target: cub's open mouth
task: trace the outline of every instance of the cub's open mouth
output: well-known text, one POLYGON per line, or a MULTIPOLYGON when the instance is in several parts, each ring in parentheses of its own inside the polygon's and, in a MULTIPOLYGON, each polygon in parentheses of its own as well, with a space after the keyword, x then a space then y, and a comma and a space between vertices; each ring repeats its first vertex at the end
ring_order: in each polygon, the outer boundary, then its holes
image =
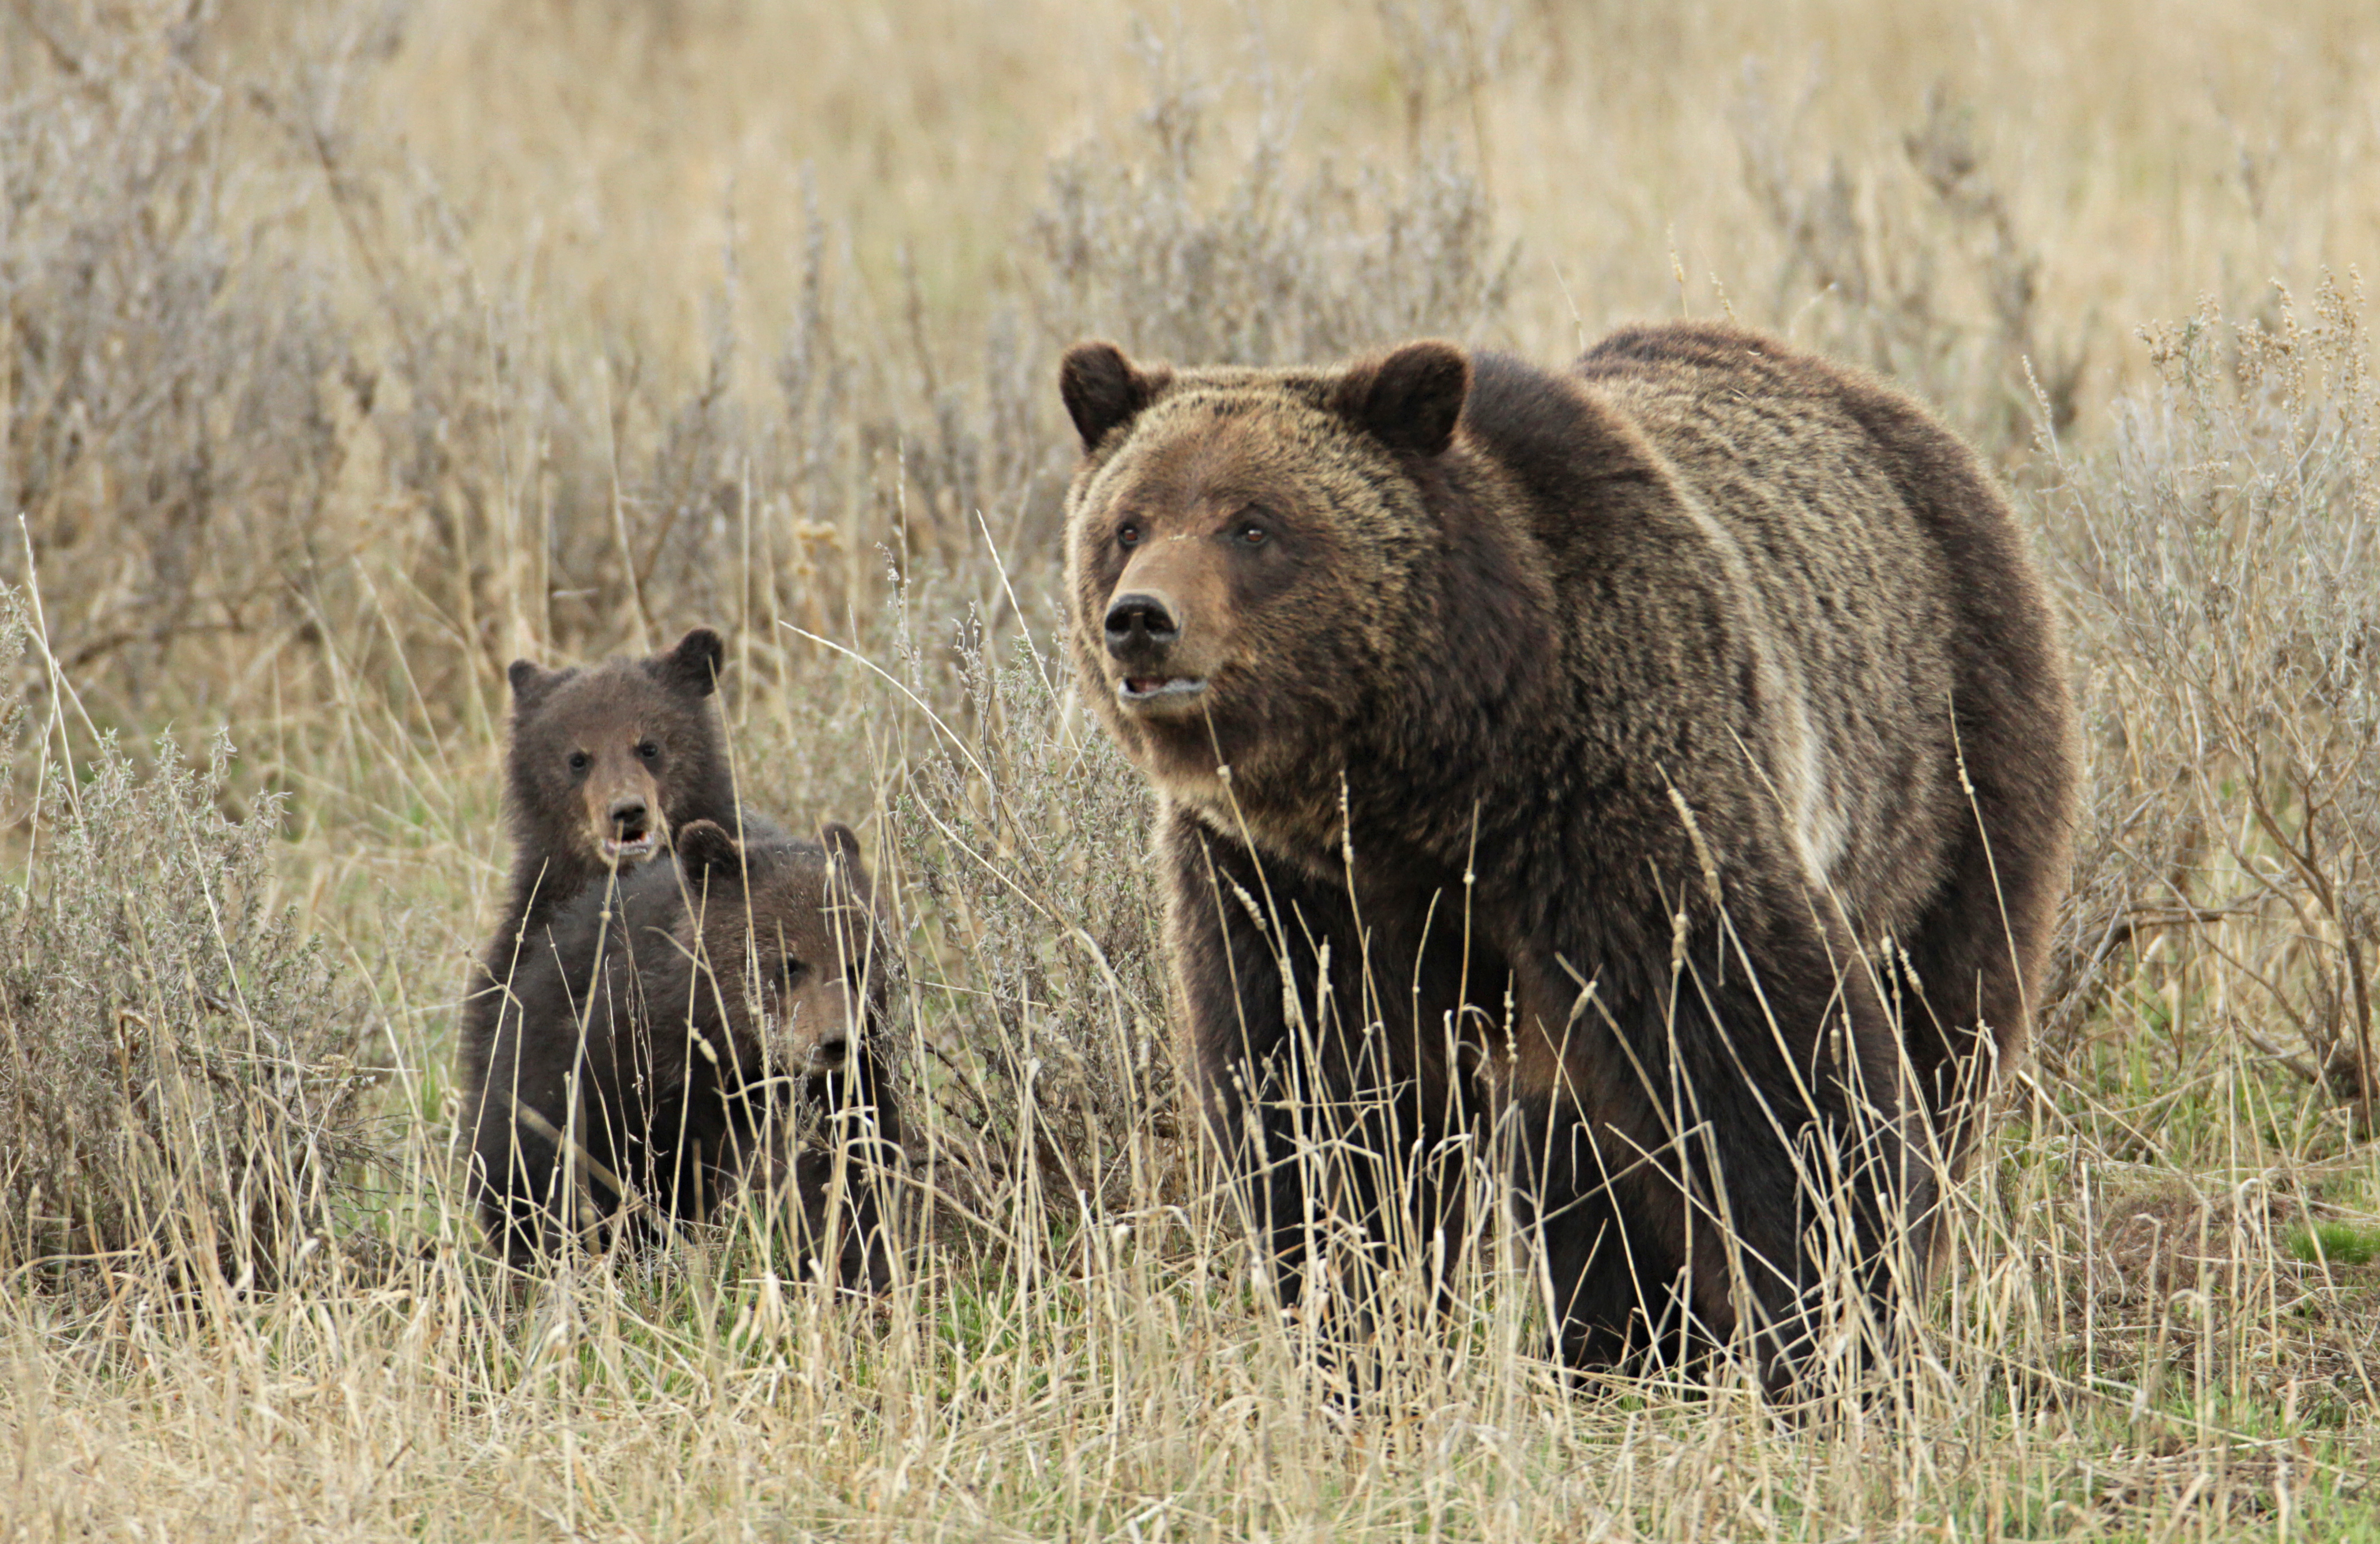
POLYGON ((602 839, 601 845, 605 857, 613 864, 640 862, 653 856, 658 846, 657 834, 649 832, 637 837, 625 840, 608 837, 602 839))
POLYGON ((1121 700, 1127 703, 1150 703, 1192 699, 1204 692, 1208 684, 1204 677, 1127 676, 1119 683, 1117 692, 1121 700))

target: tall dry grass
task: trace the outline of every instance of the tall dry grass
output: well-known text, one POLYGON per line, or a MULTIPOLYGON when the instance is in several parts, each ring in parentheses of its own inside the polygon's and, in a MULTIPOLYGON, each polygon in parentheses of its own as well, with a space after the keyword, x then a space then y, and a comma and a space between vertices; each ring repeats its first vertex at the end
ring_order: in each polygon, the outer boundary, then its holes
MULTIPOLYGON (((1431 0, 1296 14, 1190 7, 1131 23, 1045 6, 928 0, 893 11, 681 0, 307 5, 11 0, 0 23, 0 579, 42 603, 35 642, 1 650, 24 726, 10 741, 0 1379, 11 1535, 1773 1538, 2373 1536, 2380 1171, 2372 1135, 2374 816, 2373 382, 2352 268, 2375 236, 2374 23, 2362 6, 1793 4, 1543 7, 1431 0), (1985 446, 2017 487, 2066 606, 2092 754, 2091 816, 2039 1046, 1956 1204, 1943 1279, 1896 1302, 1909 1358, 1882 1391, 1783 1421, 1736 1380, 1559 1378, 1521 1252, 1491 1225, 1463 1259, 1451 1312, 1385 1314, 1360 1397, 1318 1320, 1269 1312, 1237 1216, 1185 1133, 1169 1056, 1139 784, 1069 700, 1053 600, 1066 437, 1049 383, 1056 350, 1085 331, 1185 359, 1311 357, 1426 330, 1557 358, 1620 319, 1732 311, 1902 378, 1985 446), (651 1257, 568 1261, 523 1286, 484 1258, 448 1167, 454 995, 494 904, 501 664, 638 649, 699 619, 733 631, 724 709, 747 792, 783 820, 859 822, 900 918, 921 1133, 909 1174, 920 1246, 886 1301, 823 1295, 761 1216, 651 1257)), ((1385 1301, 1431 1298, 1409 1264, 1385 1301)))

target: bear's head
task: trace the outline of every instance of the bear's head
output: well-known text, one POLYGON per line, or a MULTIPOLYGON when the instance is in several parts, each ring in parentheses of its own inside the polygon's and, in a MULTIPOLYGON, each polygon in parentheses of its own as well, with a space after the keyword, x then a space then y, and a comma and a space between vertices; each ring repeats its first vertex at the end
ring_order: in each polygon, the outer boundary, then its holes
POLYGON ((828 823, 816 845, 773 834, 737 839, 712 821, 696 821, 680 829, 675 845, 687 908, 676 939, 683 956, 699 962, 697 1013, 723 1021, 735 1064, 774 1076, 813 1077, 844 1071, 883 1020, 894 958, 856 836, 846 825, 828 823))
POLYGON ((1080 675, 1111 732, 1171 798, 1218 810, 1263 788, 1293 800, 1324 796, 1373 696, 1408 652, 1415 572, 1443 546, 1427 491, 1454 438, 1472 377, 1468 357, 1453 344, 1424 340, 1335 371, 1140 368, 1108 343, 1079 344, 1063 358, 1060 389, 1085 448, 1068 496, 1068 566, 1074 652, 1080 675))
POLYGON ((509 765, 509 797, 521 839, 549 860, 572 859, 588 869, 625 868, 645 861, 669 845, 672 829, 691 811, 733 806, 721 734, 710 702, 725 654, 720 636, 710 628, 695 628, 665 652, 591 667, 547 670, 524 658, 508 668, 514 708, 509 765))

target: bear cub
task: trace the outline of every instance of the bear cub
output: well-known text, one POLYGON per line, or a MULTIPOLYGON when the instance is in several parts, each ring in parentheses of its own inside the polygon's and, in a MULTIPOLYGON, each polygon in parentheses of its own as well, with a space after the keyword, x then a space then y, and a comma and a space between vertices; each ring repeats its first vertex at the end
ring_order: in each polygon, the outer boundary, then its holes
POLYGON ((484 1226, 516 1262, 621 1224, 640 1234, 711 1215, 730 1194, 756 1185, 797 1201, 804 1254, 827 1258, 842 1285, 880 1290, 889 1280, 890 1173, 900 1162, 900 1117, 879 1052, 892 956, 856 835, 839 823, 826 826, 818 844, 767 832, 738 840, 707 819, 676 828, 676 862, 644 865, 613 889, 591 886, 551 920, 551 946, 526 956, 498 1015, 482 1080, 467 1096, 471 1185, 484 1226))
POLYGON ((504 991, 522 966, 545 949, 546 922, 596 881, 631 869, 666 849, 673 831, 686 822, 708 819, 735 833, 741 824, 723 734, 711 700, 725 657, 721 636, 698 626, 666 652, 552 671, 523 658, 507 670, 513 705, 504 804, 514 846, 504 918, 467 984, 459 1040, 463 1085, 478 1085, 504 991))
POLYGON ((1334 368, 1171 370, 1093 342, 1068 351, 1059 384, 1084 448, 1067 499, 1069 641, 1086 699, 1155 788, 1175 1000, 1208 1130, 1234 1162, 1286 1296, 1298 1293, 1318 1211, 1369 1239, 1333 1270, 1393 1249, 1427 1261, 1463 1234, 1463 1166, 1509 1140, 1509 1203, 1535 1247, 1561 1354, 1574 1365, 1692 1356, 1742 1344, 1771 1390, 1795 1384, 1820 1351, 1889 1343, 1889 1291, 1924 1277, 1940 1180, 1958 1173, 1997 1067, 2022 1049, 2068 868, 2077 800, 2074 717, 2054 619, 2010 508, 1975 456, 1922 407, 1876 381, 1734 326, 1683 322, 1624 329, 1560 370, 1427 340, 1334 368), (1847 1305, 1865 1324, 1837 1337, 1828 1315, 1847 1305))

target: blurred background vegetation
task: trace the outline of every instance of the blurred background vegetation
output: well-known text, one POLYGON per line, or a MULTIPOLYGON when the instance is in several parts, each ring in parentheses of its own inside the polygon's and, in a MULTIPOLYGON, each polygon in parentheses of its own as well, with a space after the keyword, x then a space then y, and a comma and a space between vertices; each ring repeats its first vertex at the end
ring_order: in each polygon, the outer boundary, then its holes
MULTIPOLYGON (((866 1492, 914 1525, 1115 1529, 1154 1493, 1201 1494, 1215 1532, 1397 1530, 1415 1514, 1513 1538, 1589 1516, 1664 1537, 1973 1525, 2038 1535, 2301 1526, 2313 1485, 2341 1527, 2380 1457, 2374 1033, 2380 942, 2380 478, 2362 280, 2380 230, 2380 14, 2364 3, 1403 0, 1295 7, 722 0, 5 0, 0 14, 0 662, 8 664, 0 904, 0 1263, 12 1272, 0 1410, 160 1477, 154 1512, 72 1463, 20 1461, 16 1500, 42 1514, 239 1534, 246 1516, 369 1533, 403 1514, 355 1477, 374 1466, 578 1526, 580 1485, 484 1402, 606 1312, 588 1380, 534 1394, 619 1466, 700 1447, 701 1405, 672 1382, 778 1308, 739 1264, 674 1319, 615 1282, 518 1324, 481 1276, 444 1167, 454 996, 497 897, 503 665, 644 650, 700 621, 732 632, 726 709, 747 789, 781 819, 858 822, 901 907, 938 1203, 1008 1297, 906 1299, 877 1339, 811 1305, 806 1410, 839 1456, 783 1515, 850 1526, 866 1492), (1225 1375, 1235 1255, 1187 1214, 1137 781, 1070 702, 1058 641, 1059 500, 1072 451, 1051 381, 1058 350, 1087 334, 1184 361, 1320 359, 1423 332, 1559 360, 1623 320, 1729 314, 1888 374, 1941 409, 2010 480, 2066 613, 2093 767, 2088 824, 2036 1049, 1970 1199, 1941 1364, 1997 1404, 1925 1405, 1912 1442, 1710 1514, 1682 1476, 1753 1473, 1775 1435, 1687 1404, 1668 1438, 1538 1384, 1446 1371, 1414 1398, 1429 1447, 1383 1504, 1298 1473, 1372 1474, 1284 1359, 1225 1375), (239 1514, 194 1481, 249 1423, 197 1415, 258 1334, 320 1394, 417 1331, 355 1307, 375 1291, 441 1306, 419 1381, 339 1406, 239 1514), (1055 1425, 968 1428, 987 1502, 954 1479, 885 1490, 883 1386, 950 1391, 1004 1356, 1055 1425), (1182 1372, 1145 1410, 1142 1468, 1048 1489, 1026 1447, 1064 1439, 1129 1370, 1067 1348, 1105 1328, 1158 1336, 1130 1360, 1182 1372), (146 1382, 115 1375, 134 1282, 176 1304, 200 1278, 273 1295, 258 1330, 235 1294, 197 1339, 142 1340, 146 1382), (1099 1227, 1172 1221, 1129 1293, 1099 1227), (1528 1439, 1521 1459, 1477 1435, 1483 1409, 1528 1439), (414 1449, 370 1435, 402 1410, 414 1449)), ((784 1465, 764 1398, 741 1439, 613 1514, 642 1527, 784 1465)))

